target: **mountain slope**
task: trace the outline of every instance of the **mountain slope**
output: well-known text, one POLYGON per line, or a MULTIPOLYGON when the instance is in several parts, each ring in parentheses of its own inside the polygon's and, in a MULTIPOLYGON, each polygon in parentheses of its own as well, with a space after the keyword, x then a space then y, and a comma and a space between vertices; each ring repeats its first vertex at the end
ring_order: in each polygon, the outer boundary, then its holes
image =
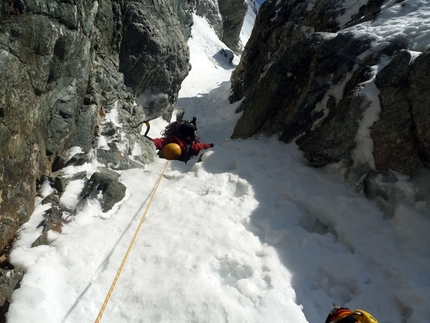
MULTIPOLYGON (((362 308, 374 314, 380 323, 423 322, 428 316, 430 293, 428 276, 430 261, 427 249, 429 219, 411 204, 400 204, 392 219, 386 219, 377 206, 345 185, 332 169, 314 169, 307 164, 294 144, 285 145, 275 137, 261 137, 245 140, 233 140, 229 138, 239 114, 234 113, 239 104, 229 105, 228 100, 231 68, 217 52, 224 47, 203 19, 194 16, 193 36, 189 42, 193 67, 180 92, 179 104, 185 111, 185 119, 196 115, 202 141, 215 142, 215 147, 204 154, 200 163, 194 160, 189 164, 171 161, 152 203, 148 206, 149 199, 166 161, 158 158, 144 169, 120 170, 122 184, 127 186, 126 198, 104 214, 98 200, 80 200, 78 196, 84 181, 76 180, 69 184, 61 199, 61 204, 71 211, 60 233, 49 230, 50 245, 31 248, 31 244, 40 234, 39 224, 43 217, 44 205, 38 204, 29 222, 24 225, 11 256, 13 264, 26 270, 21 286, 14 294, 7 318, 9 323, 26 322, 89 322, 95 320, 142 216, 149 207, 147 216, 103 315, 102 322, 323 322, 333 302, 353 308, 362 308)), ((80 166, 67 166, 64 171, 70 176, 81 171, 91 174, 98 165, 92 161, 80 166)), ((151 122, 150 136, 156 137, 166 124, 161 118, 151 122)), ((53 189, 45 182, 40 193, 45 197, 53 189)), ((414 190, 405 180, 403 188, 407 195, 414 190)), ((105 119, 115 121, 116 115, 113 110, 105 119)))

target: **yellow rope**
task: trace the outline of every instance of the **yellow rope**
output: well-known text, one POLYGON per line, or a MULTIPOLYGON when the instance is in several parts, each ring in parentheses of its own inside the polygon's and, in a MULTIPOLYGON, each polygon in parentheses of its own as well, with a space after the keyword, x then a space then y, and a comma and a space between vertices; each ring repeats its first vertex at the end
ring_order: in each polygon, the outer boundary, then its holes
POLYGON ((107 305, 112 294, 116 284, 123 269, 126 261, 134 243, 138 235, 140 228, 143 223, 149 208, 151 204, 160 183, 170 161, 171 160, 167 160, 166 164, 156 184, 150 199, 143 215, 138 226, 131 242, 128 248, 120 266, 116 275, 112 283, 109 291, 102 306, 95 322, 96 323, 100 322, 107 305))

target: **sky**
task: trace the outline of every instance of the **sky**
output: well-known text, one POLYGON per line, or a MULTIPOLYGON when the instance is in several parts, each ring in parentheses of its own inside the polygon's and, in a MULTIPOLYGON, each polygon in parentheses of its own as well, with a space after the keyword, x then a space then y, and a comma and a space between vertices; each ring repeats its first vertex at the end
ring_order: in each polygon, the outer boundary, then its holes
MULTIPOLYGON (((427 204, 413 200, 419 190, 404 178, 397 186, 411 199, 398 205, 393 217, 386 217, 377 206, 343 182, 336 165, 315 169, 308 164, 294 143, 284 144, 274 136, 235 140, 229 138, 240 115, 234 112, 240 103, 229 104, 230 76, 240 57, 235 57, 231 66, 218 51, 225 47, 204 19, 195 16, 190 43, 192 69, 180 90, 178 105, 185 110, 185 119, 196 117, 202 142, 211 142, 216 145, 188 163, 171 161, 162 175, 167 161, 159 158, 144 168, 120 171, 120 180, 127 188, 126 197, 104 214, 98 200, 79 200, 79 194, 84 184, 83 179, 70 182, 60 200, 61 206, 72 214, 60 232, 48 231, 50 245, 30 247, 43 230, 38 226, 48 205, 41 205, 41 199, 54 191, 47 182, 43 184, 31 219, 22 226, 10 257, 12 264, 25 270, 23 281, 14 293, 7 317, 8 323, 105 322, 211 322, 320 323, 324 321, 333 304, 370 312, 382 323, 424 323, 430 316, 430 221, 427 204), (109 291, 119 272, 114 289, 109 291)), ((66 177, 85 170, 90 177, 100 164, 93 161, 80 166, 68 166, 63 170, 66 177)), ((160 118, 151 122, 150 137, 157 137, 168 123, 160 118)), ((241 36, 245 44, 252 27, 253 16, 247 16, 241 36)), ((115 109, 106 114, 106 120, 119 124, 118 113, 115 109)), ((108 149, 106 138, 100 137, 99 146, 108 149)), ((81 150, 75 146, 68 152, 70 156, 81 150)))

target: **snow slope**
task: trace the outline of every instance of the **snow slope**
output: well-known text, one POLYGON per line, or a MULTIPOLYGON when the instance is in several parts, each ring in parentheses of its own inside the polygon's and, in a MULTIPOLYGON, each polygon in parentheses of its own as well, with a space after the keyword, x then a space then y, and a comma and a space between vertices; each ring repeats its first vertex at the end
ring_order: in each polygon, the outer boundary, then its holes
MULTIPOLYGON (((331 308, 331 303, 369 311, 382 323, 423 323, 430 317, 430 256, 429 217, 418 210, 428 206, 401 203, 392 219, 386 219, 375 205, 353 191, 329 168, 322 170, 309 167, 294 144, 285 145, 272 136, 245 140, 230 140, 230 135, 239 116, 234 112, 237 106, 228 104, 229 78, 234 67, 226 63, 217 53, 224 46, 203 18, 194 17, 195 21, 190 42, 192 69, 180 92, 179 105, 186 110, 185 118, 196 116, 202 141, 215 142, 215 147, 204 154, 200 163, 195 159, 189 164, 174 161, 170 162, 151 204, 150 197, 166 163, 164 159, 158 159, 145 169, 134 169, 121 172, 121 180, 127 187, 126 197, 109 212, 103 213, 97 200, 79 203, 78 194, 83 185, 82 181, 71 182, 61 200, 61 204, 77 211, 69 224, 63 226, 61 234, 49 231, 50 246, 29 247, 42 231, 37 227, 47 206, 42 206, 39 199, 31 219, 23 225, 11 256, 12 263, 25 269, 26 273, 19 289, 15 291, 7 317, 7 323, 48 322, 95 322, 144 213, 147 214, 101 319, 101 322, 260 322, 322 323, 331 308)), ((71 175, 84 169, 90 176, 97 168, 96 162, 80 166, 69 166, 66 171, 71 175)), ((150 136, 156 137, 166 124, 162 119, 152 121, 150 136)), ((416 194, 415 188, 405 181, 403 188, 406 194, 416 194)), ((40 193, 45 197, 52 189, 46 183, 40 193)), ((113 111, 106 117, 114 119, 116 115, 113 111)))

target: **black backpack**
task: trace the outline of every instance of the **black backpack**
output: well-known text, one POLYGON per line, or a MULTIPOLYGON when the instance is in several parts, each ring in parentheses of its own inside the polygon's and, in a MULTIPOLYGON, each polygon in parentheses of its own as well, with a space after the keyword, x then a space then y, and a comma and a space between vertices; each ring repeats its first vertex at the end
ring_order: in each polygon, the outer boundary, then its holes
POLYGON ((199 141, 198 130, 196 124, 196 117, 193 117, 193 120, 190 121, 188 120, 175 121, 166 126, 162 133, 163 137, 167 138, 168 137, 175 136, 184 139, 189 143, 194 143, 192 142, 198 143, 199 141))
POLYGON ((166 138, 174 136, 183 139, 187 140, 187 147, 183 150, 181 156, 177 159, 186 163, 193 157, 191 154, 191 147, 192 143, 199 143, 200 141, 196 124, 196 116, 191 121, 187 120, 182 120, 173 122, 167 125, 163 131, 161 132, 162 136, 166 138))

